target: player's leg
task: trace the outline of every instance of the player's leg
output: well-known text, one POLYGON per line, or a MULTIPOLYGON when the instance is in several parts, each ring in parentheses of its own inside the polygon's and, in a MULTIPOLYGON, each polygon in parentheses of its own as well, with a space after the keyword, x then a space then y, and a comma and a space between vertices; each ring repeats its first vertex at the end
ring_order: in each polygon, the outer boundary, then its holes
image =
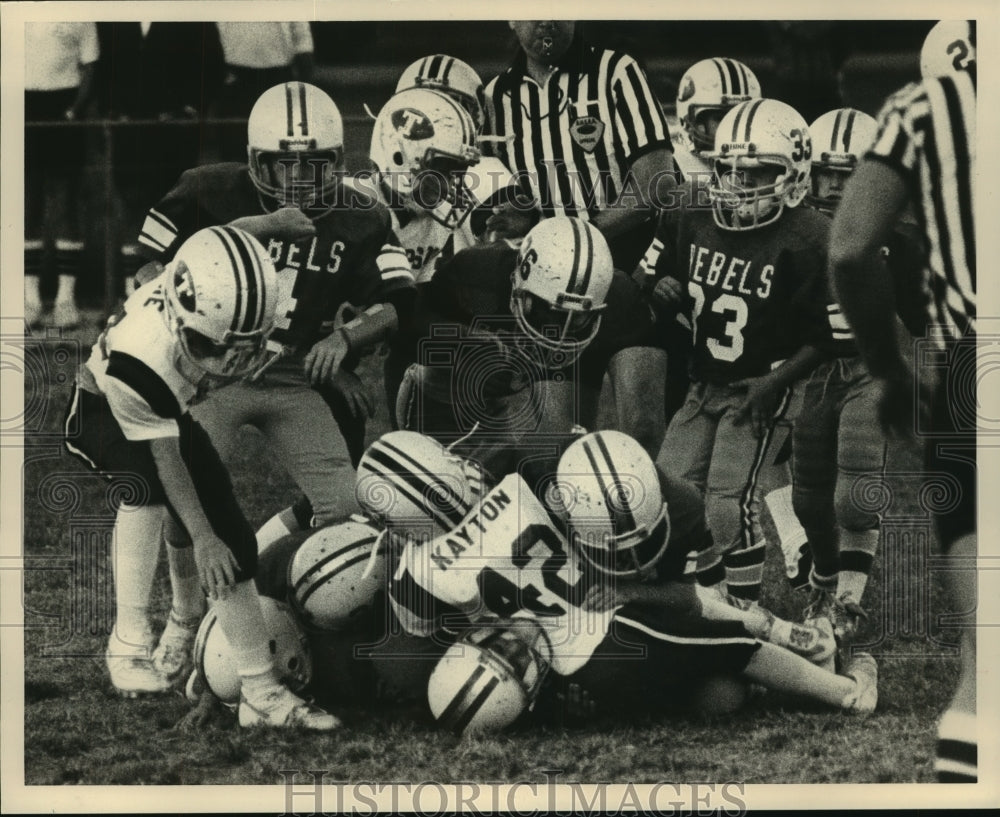
POLYGON ((83 130, 72 128, 55 132, 59 142, 57 151, 46 159, 50 164, 49 177, 52 187, 46 217, 51 219, 55 243, 58 285, 51 322, 57 327, 70 328, 79 325, 81 317, 76 304, 76 284, 82 265, 84 248, 80 191, 83 168, 85 160, 86 138, 83 130))
MULTIPOLYGON (((692 483, 704 496, 718 421, 718 417, 709 401, 709 386, 701 383, 692 383, 688 390, 687 399, 671 420, 656 460, 656 465, 666 474, 692 483)), ((699 554, 697 569, 699 583, 708 586, 720 586, 725 578, 722 556, 718 541, 713 538, 713 543, 699 554)))
POLYGON ((274 667, 258 593, 253 581, 258 567, 256 536, 235 499, 229 475, 205 431, 189 417, 181 420, 181 451, 193 484, 213 530, 230 548, 237 562, 236 584, 213 605, 223 632, 232 648, 241 683, 239 725, 297 726, 327 732, 340 724, 335 717, 303 701, 282 684, 274 667))
POLYGON ((831 361, 820 366, 804 384, 802 410, 793 430, 792 459, 793 481, 792 500, 794 510, 806 531, 811 557, 807 579, 812 591, 807 619, 826 614, 836 591, 840 565, 837 527, 834 506, 834 496, 837 480, 838 433, 841 387, 837 361, 831 361))
POLYGON ((662 420, 664 412, 664 385, 666 376, 667 354, 663 349, 652 347, 630 347, 617 352, 609 361, 607 373, 618 417, 618 429, 637 440, 652 458, 659 453, 665 434, 665 426, 662 420))
POLYGON ((848 642, 855 637, 858 627, 867 617, 861 604, 878 546, 880 533, 880 516, 866 504, 864 481, 867 476, 882 481, 886 460, 886 444, 878 419, 878 393, 861 360, 855 357, 843 364, 850 374, 838 429, 838 472, 835 496, 835 510, 839 536, 840 566, 836 595, 834 626, 838 639, 848 642))
MULTIPOLYGON (((45 137, 46 129, 27 130, 24 151, 25 164, 24 191, 24 299, 25 321, 29 328, 38 323, 42 313, 40 282, 43 271, 45 235, 45 186, 47 155, 46 147, 52 136, 45 137)), ((25 91, 25 121, 36 121, 50 116, 47 109, 45 92, 25 91)))
MULTIPOLYGON (((343 519, 359 510, 354 494, 356 474, 342 434, 327 405, 316 391, 306 386, 269 389, 267 397, 269 409, 260 426, 284 468, 308 498, 313 512, 312 526, 321 527, 343 519)), ((283 536, 301 529, 292 509, 288 508, 277 515, 286 529, 283 536)))
POLYGON ((754 601, 759 598, 766 550, 766 544, 759 520, 759 486, 760 472, 769 455, 776 422, 782 418, 791 401, 791 391, 786 391, 769 423, 760 437, 755 437, 747 422, 736 424, 736 412, 745 397, 744 390, 719 387, 718 400, 725 405, 716 433, 706 487, 706 514, 717 547, 723 555, 728 591, 738 598, 754 601))

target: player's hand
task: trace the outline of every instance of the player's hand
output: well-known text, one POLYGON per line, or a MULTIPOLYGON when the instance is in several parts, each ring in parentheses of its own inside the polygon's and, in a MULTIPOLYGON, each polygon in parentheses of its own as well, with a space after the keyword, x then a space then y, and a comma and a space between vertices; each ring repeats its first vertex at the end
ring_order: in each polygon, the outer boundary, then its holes
POLYGON ((332 384, 334 375, 338 372, 344 359, 348 355, 349 348, 343 333, 338 330, 316 343, 305 357, 304 364, 304 370, 307 378, 314 387, 324 383, 332 384))
POLYGON ((582 606, 584 610, 594 612, 604 612, 616 606, 619 602, 618 595, 614 586, 603 583, 598 583, 591 586, 588 590, 584 598, 582 606))
POLYGON ((504 239, 514 239, 523 237, 529 232, 535 221, 535 213, 532 207, 523 203, 505 202, 491 208, 491 213, 487 219, 483 239, 483 243, 490 243, 504 239))
POLYGON ((283 207, 271 213, 240 218, 230 222, 230 226, 245 230, 266 245, 270 238, 290 242, 295 242, 315 236, 316 230, 314 223, 301 211, 293 207, 283 207))
POLYGON ((330 385, 343 395, 353 418, 358 420, 366 416, 370 418, 374 417, 375 411, 375 404, 369 391, 365 384, 357 374, 343 369, 339 369, 334 372, 330 385))
POLYGON ((653 298, 656 304, 663 307, 669 307, 680 303, 683 295, 683 286, 682 282, 670 276, 665 276, 658 281, 654 287, 653 292, 653 298))
POLYGON ((194 553, 199 579, 203 590, 212 600, 219 600, 226 597, 235 583, 235 576, 238 564, 230 548, 219 538, 212 533, 194 541, 194 553))
POLYGON ((184 732, 196 732, 200 731, 215 719, 221 708, 220 701, 211 691, 206 689, 202 693, 196 706, 184 715, 174 726, 174 730, 184 732))
POLYGON ((738 408, 733 423, 736 427, 750 420, 754 437, 761 438, 770 423, 777 405, 778 391, 772 378, 768 375, 758 377, 748 378, 736 381, 730 384, 733 388, 747 388, 747 393, 743 403, 738 408))

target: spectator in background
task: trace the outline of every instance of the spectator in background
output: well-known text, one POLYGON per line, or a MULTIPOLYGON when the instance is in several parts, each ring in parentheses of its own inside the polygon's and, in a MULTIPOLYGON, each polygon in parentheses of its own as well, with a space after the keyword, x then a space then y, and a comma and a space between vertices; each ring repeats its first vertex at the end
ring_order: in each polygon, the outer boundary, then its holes
MULTIPOLYGON (((70 329, 80 323, 80 314, 75 301, 75 288, 84 248, 77 198, 86 149, 85 132, 80 128, 52 127, 26 129, 25 148, 25 321, 30 326, 40 321, 42 310, 40 279, 43 272, 46 238, 54 237, 59 280, 52 320, 54 326, 70 329)), ((100 54, 95 24, 78 22, 28 22, 25 28, 25 122, 70 122, 83 118, 91 92, 94 65, 100 54)))
MULTIPOLYGON (((118 120, 198 121, 206 116, 208 106, 216 99, 222 78, 222 55, 217 28, 213 23, 181 22, 134 22, 96 23, 101 53, 95 84, 102 113, 118 120)), ((137 240, 148 207, 167 189, 171 188, 185 169, 198 165, 204 138, 202 126, 165 124, 114 128, 111 150, 115 183, 122 202, 120 269, 127 293, 131 291, 133 275, 144 262, 137 240)))
MULTIPOLYGON (((310 82, 313 69, 313 41, 309 22, 217 22, 225 65, 225 75, 218 108, 219 116, 230 118, 247 118, 256 100, 269 88, 293 80, 310 82)), ((220 158, 224 161, 246 161, 245 126, 224 127, 220 136, 220 158)))

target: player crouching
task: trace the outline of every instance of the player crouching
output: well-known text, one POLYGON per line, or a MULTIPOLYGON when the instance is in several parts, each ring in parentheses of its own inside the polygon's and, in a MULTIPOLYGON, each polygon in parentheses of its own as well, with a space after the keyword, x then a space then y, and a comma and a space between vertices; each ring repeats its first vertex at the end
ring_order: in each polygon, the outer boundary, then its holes
POLYGON ((188 571, 177 571, 191 596, 202 591, 212 599, 220 627, 234 649, 240 684, 240 725, 296 726, 325 731, 340 725, 335 717, 306 703, 280 682, 274 668, 260 602, 252 580, 258 565, 255 537, 234 496, 230 478, 204 430, 192 418, 187 408, 211 389, 242 377, 260 364, 274 320, 277 296, 276 273, 266 249, 249 234, 233 227, 211 227, 191 236, 161 274, 135 291, 95 344, 91 356, 79 371, 66 422, 66 447, 94 470, 110 478, 113 473, 136 474, 146 493, 131 506, 120 506, 115 525, 116 557, 114 563, 118 617, 106 654, 113 687, 126 696, 167 691, 172 681, 157 663, 148 616, 148 601, 156 565, 141 547, 158 529, 165 507, 188 532, 193 543, 188 571))

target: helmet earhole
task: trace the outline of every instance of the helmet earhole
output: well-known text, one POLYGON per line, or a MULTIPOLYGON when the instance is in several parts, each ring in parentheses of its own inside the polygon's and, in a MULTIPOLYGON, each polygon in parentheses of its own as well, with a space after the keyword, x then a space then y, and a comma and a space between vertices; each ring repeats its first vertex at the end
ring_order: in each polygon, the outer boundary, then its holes
POLYGON ((393 163, 398 166, 403 166, 403 154, 399 151, 393 152, 392 159, 393 163))

